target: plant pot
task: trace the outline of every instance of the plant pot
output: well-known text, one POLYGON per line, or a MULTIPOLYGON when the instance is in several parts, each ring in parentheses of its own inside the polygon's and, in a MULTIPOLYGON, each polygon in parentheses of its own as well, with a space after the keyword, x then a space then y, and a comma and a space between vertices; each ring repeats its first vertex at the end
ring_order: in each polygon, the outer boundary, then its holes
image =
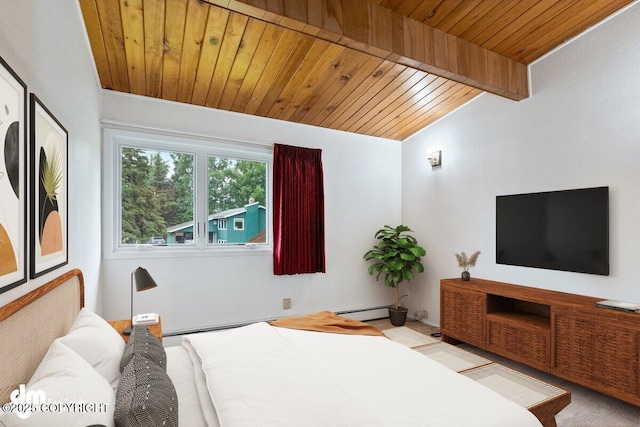
POLYGON ((395 309, 395 307, 389 307, 388 309, 390 321, 393 326, 405 326, 407 316, 408 308, 402 307, 395 309))
POLYGON ((461 277, 463 281, 469 281, 471 276, 470 277, 470 273, 467 271, 463 271, 461 277))

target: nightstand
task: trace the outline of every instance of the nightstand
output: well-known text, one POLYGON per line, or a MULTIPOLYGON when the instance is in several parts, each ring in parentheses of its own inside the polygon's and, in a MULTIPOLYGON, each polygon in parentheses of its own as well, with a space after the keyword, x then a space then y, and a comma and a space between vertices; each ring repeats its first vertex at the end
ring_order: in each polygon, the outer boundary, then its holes
MULTIPOLYGON (((128 342, 129 336, 122 333, 123 330, 131 326, 131 319, 124 319, 122 320, 115 320, 107 322, 123 337, 125 342, 128 342)), ((161 318, 159 318, 158 324, 151 325, 147 325, 148 330, 162 342, 162 331, 161 318)))

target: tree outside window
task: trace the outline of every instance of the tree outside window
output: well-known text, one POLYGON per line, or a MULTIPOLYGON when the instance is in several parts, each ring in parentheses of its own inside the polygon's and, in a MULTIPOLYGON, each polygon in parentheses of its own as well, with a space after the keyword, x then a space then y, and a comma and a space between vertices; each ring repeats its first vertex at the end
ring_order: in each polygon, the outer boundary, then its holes
POLYGON ((194 155, 153 151, 130 147, 122 147, 121 155, 121 244, 134 244, 147 243, 154 237, 167 238, 167 225, 188 221, 193 222, 193 169, 194 155))
POLYGON ((121 226, 119 240, 121 246, 144 244, 152 244, 156 246, 195 245, 199 230, 196 224, 206 224, 209 245, 224 244, 267 243, 266 204, 267 162, 207 155, 207 189, 198 193, 195 187, 198 154, 173 151, 162 151, 132 146, 124 146, 120 148, 121 226), (206 200, 208 211, 207 219, 196 219, 197 205, 199 200, 206 200))

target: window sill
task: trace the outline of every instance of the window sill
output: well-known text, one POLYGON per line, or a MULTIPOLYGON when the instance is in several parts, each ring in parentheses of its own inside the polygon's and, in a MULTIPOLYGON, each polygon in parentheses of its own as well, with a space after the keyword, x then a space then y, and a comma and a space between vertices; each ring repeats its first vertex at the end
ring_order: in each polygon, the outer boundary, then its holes
POLYGON ((123 247, 104 252, 104 259, 140 259, 163 258, 182 258, 205 257, 224 257, 237 256, 241 257, 248 256, 271 256, 273 252, 272 246, 266 245, 252 248, 244 246, 234 247, 209 247, 205 248, 191 247, 172 247, 166 246, 156 247, 144 245, 136 247, 123 247))

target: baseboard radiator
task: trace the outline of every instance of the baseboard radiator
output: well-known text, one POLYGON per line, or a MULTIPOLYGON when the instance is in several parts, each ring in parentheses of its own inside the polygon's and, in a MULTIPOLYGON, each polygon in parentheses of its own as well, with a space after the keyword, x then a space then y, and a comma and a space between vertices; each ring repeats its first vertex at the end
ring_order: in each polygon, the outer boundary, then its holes
MULTIPOLYGON (((336 314, 350 317, 351 318, 362 321, 373 320, 388 317, 387 308, 390 306, 379 306, 375 307, 348 310, 336 311, 336 314)), ((279 319, 277 318, 271 318, 230 324, 216 325, 216 326, 169 332, 163 332, 163 337, 171 337, 197 333, 215 331, 235 328, 244 326, 261 321, 268 322, 279 319)))

